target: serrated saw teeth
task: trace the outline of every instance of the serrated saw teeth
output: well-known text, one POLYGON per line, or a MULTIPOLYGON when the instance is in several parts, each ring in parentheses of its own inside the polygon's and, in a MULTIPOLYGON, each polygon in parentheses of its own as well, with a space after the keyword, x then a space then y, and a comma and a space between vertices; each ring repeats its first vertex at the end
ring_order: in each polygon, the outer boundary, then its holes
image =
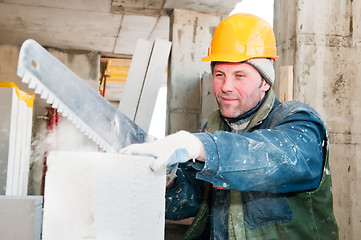
POLYGON ((42 99, 46 99, 48 96, 48 95, 47 91, 43 90, 40 96, 42 99))
POLYGON ((43 90, 43 89, 39 87, 37 88, 36 88, 34 92, 35 92, 35 94, 41 95, 41 94, 43 90))
POLYGON ((30 79, 30 75, 25 73, 23 73, 22 82, 26 83, 27 85, 29 83, 30 79))
POLYGON ((57 111, 61 113, 65 112, 64 111, 64 106, 63 105, 59 103, 58 106, 57 111))
POLYGON ((69 110, 68 112, 67 108, 64 108, 64 111, 62 112, 62 116, 67 117, 68 117, 69 110))
POLYGON ((60 102, 56 100, 56 99, 54 99, 52 105, 53 108, 58 108, 60 103, 58 103, 60 102))
POLYGON ((136 138, 139 144, 146 141, 147 133, 133 122, 110 103, 96 91, 89 86, 78 76, 34 40, 29 39, 24 42, 20 49, 19 56, 17 75, 22 78, 23 82, 28 84, 29 88, 35 89, 35 93, 40 95, 44 99, 66 117, 82 132, 87 132, 87 135, 98 144, 100 148, 106 151, 115 152, 128 145, 130 138, 136 138), (117 120, 116 124, 110 125, 109 120, 113 118, 117 120), (79 106, 84 106, 84 111, 79 111, 79 106), (93 112, 94 117, 89 118, 89 112, 93 112), (104 128, 99 128, 99 125, 104 126, 104 128), (73 103, 77 100, 77 104, 73 103))
POLYGON ((48 104, 52 104, 54 100, 54 98, 50 93, 48 97, 46 100, 46 101, 48 104))

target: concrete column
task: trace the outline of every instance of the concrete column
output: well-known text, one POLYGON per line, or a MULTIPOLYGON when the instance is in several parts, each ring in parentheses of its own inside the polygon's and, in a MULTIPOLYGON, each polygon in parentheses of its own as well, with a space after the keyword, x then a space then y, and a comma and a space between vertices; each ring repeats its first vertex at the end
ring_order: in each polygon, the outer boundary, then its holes
POLYGON ((0 45, 0 82, 14 82, 19 88, 20 89, 30 94, 33 94, 33 90, 29 89, 26 84, 22 83, 20 78, 18 77, 16 73, 20 47, 11 45, 0 45))
POLYGON ((328 127, 330 138, 330 161, 333 183, 334 209, 340 232, 340 239, 358 239, 361 234, 360 224, 361 220, 361 176, 360 172, 361 166, 361 125, 359 119, 361 119, 361 111, 359 107, 361 100, 360 92, 361 88, 361 62, 360 58, 361 50, 361 2, 349 0, 323 0, 319 1, 303 0, 293 0, 287 1, 275 0, 275 18, 274 25, 278 47, 279 58, 276 69, 283 65, 294 65, 294 99, 304 102, 316 108, 323 117, 328 127))
POLYGON ((201 76, 206 72, 210 72, 209 62, 202 62, 201 58, 206 56, 208 48, 210 45, 213 34, 217 26, 222 19, 222 16, 213 14, 207 14, 191 11, 174 9, 170 19, 170 41, 172 41, 172 48, 171 53, 168 79, 167 120, 167 134, 173 133, 182 129, 190 131, 195 131, 200 128, 199 112, 200 110, 200 84, 201 76))

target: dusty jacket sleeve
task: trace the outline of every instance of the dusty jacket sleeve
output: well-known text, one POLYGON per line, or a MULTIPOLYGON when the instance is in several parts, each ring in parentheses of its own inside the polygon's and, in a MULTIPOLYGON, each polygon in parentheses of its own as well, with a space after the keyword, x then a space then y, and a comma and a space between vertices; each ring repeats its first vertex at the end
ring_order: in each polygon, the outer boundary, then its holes
POLYGON ((296 106, 289 106, 284 109, 274 112, 272 116, 262 124, 264 129, 255 130, 251 132, 238 134, 222 131, 217 131, 213 133, 197 133, 196 135, 202 142, 204 146, 206 154, 206 163, 204 169, 196 175, 197 178, 211 183, 219 187, 230 189, 235 189, 241 191, 264 191, 280 193, 307 190, 312 190, 318 188, 322 173, 324 155, 323 146, 326 134, 326 130, 319 116, 302 105, 302 107, 296 106))
POLYGON ((194 163, 190 161, 186 163, 179 164, 177 172, 177 176, 175 186, 166 192, 166 209, 165 214, 166 219, 173 220, 179 220, 195 216, 198 210, 202 195, 203 181, 199 180, 195 178, 196 173, 200 171, 204 167, 204 163, 196 162, 194 163))

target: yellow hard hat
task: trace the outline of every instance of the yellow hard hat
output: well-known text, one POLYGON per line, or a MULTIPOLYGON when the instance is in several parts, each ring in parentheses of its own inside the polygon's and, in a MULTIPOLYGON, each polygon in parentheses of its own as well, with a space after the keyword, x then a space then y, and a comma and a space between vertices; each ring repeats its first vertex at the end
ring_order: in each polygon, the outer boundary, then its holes
POLYGON ((240 62, 253 58, 270 58, 275 60, 279 57, 276 54, 276 45, 274 33, 271 25, 263 19, 251 14, 238 13, 230 16, 223 20, 217 27, 212 40, 211 45, 208 49, 208 56, 203 58, 202 61, 240 62))

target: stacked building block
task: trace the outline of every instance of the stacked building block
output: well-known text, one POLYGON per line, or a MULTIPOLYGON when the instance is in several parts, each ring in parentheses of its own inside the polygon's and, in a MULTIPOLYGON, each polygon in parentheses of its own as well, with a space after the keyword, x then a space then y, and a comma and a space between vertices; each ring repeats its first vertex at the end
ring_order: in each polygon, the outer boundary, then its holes
POLYGON ((0 195, 19 196, 27 196, 29 170, 32 122, 33 104, 34 96, 27 94, 19 89, 13 82, 0 82, 0 110, 1 114, 0 123, 0 195))

